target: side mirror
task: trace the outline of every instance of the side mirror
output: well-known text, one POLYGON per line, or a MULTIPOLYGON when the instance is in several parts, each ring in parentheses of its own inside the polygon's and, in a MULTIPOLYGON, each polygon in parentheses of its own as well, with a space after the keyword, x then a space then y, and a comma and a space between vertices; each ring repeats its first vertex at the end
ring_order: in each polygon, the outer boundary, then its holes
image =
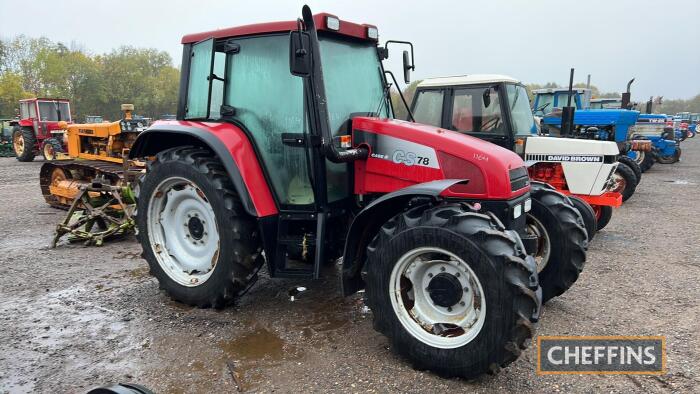
POLYGON ((490 99, 491 93, 491 88, 486 88, 488 89, 485 89, 483 94, 482 97, 484 108, 488 108, 490 106, 491 102, 491 97, 490 99))
POLYGON ((292 31, 290 34, 290 40, 289 44, 290 52, 289 56, 290 72, 293 75, 303 77, 308 77, 311 73, 311 61, 310 38, 308 33, 301 31, 292 31))
POLYGON ((413 67, 410 63, 409 51, 404 50, 403 53, 403 66, 404 80, 406 84, 410 84, 410 71, 411 71, 413 67))

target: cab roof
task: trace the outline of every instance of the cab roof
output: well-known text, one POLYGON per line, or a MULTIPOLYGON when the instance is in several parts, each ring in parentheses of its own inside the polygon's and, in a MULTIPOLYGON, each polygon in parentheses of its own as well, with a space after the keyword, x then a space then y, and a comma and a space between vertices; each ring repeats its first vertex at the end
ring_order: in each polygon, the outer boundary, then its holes
MULTIPOLYGON (((533 93, 538 94, 542 94, 568 92, 568 88, 544 88, 540 89, 536 89, 532 90, 533 93)), ((586 91, 590 91, 590 89, 584 88, 573 88, 572 91, 574 92, 581 93, 585 93, 586 91)))
POLYGON ((69 99, 61 98, 45 98, 40 97, 36 98, 30 98, 18 100, 21 102, 30 101, 52 101, 63 102, 67 102, 71 101, 69 99))
POLYGON ((417 85, 419 87, 437 87, 461 85, 473 85, 487 83, 498 83, 502 82, 513 83, 520 83, 520 81, 509 76, 496 74, 470 74, 468 75, 453 76, 430 78, 424 80, 417 85))
MULTIPOLYGON (((262 23, 239 26, 185 35, 182 39, 181 44, 195 43, 211 38, 229 38, 263 34, 289 32, 298 28, 297 21, 283 21, 262 23)), ((376 26, 368 24, 359 24, 339 19, 337 16, 327 13, 320 13, 313 16, 317 30, 329 32, 353 37, 370 41, 377 41, 368 37, 367 29, 370 27, 376 28, 376 26), (327 21, 329 17, 340 20, 340 27, 338 31, 328 28, 327 21)))

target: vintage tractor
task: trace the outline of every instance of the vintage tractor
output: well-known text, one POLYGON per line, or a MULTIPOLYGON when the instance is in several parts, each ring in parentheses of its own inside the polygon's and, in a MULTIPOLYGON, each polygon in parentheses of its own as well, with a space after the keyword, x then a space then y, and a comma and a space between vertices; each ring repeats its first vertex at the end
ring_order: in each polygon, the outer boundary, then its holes
POLYGON ((677 162, 680 158, 682 152, 680 147, 681 137, 674 131, 673 121, 667 121, 667 116, 662 114, 641 114, 634 128, 634 139, 645 139, 650 141, 652 145, 652 151, 647 153, 643 152, 634 152, 630 155, 639 165, 643 172, 647 171, 656 162, 664 164, 671 164, 677 162))
MULTIPOLYGON (((614 187, 613 174, 617 165, 616 158, 619 152, 615 143, 606 141, 589 141, 578 139, 538 137, 536 132, 537 128, 530 106, 526 90, 520 81, 508 76, 474 74, 470 75, 425 79, 418 85, 411 108, 415 121, 444 128, 492 142, 517 153, 524 159, 531 179, 548 184, 569 197, 584 218, 589 239, 593 238, 596 231, 605 227, 611 218, 613 207, 621 206, 622 196, 617 192, 611 191, 614 187)), ((528 226, 532 231, 547 234, 548 243, 541 252, 541 258, 553 258, 564 261, 569 260, 566 253, 571 253, 568 240, 557 224, 565 219, 546 220, 536 217, 538 212, 557 216, 563 213, 542 204, 553 204, 559 201, 538 199, 538 193, 544 193, 547 189, 533 188, 533 209, 528 215, 528 226)), ((556 107, 558 103, 556 95, 552 104, 556 107)))
POLYGON ((12 122, 13 130, 12 138, 15 155, 18 161, 25 162, 32 161, 37 154, 41 153, 46 160, 55 160, 65 149, 63 138, 62 123, 71 123, 70 102, 65 99, 34 98, 30 99, 20 100, 20 119, 12 122))
POLYGON ((145 163, 127 160, 126 157, 141 128, 141 121, 132 118, 133 104, 123 104, 121 108, 124 114, 123 120, 107 123, 79 124, 61 124, 61 131, 65 134, 68 149, 63 158, 70 159, 49 161, 43 164, 40 170, 40 186, 46 202, 54 207, 68 209, 68 215, 57 228, 53 247, 63 235, 71 235, 71 241, 84 241, 89 244, 101 244, 106 238, 131 232, 135 224, 131 215, 135 207, 135 201, 130 186, 131 181, 145 169, 145 163))
MULTIPOLYGON (((537 240, 527 232, 525 217, 532 204, 526 166, 516 154, 478 139, 431 126, 395 120, 382 61, 390 55, 387 47, 379 47, 376 26, 348 22, 329 14, 312 15, 308 6, 302 7, 303 19, 235 27, 184 36, 177 120, 157 122, 139 135, 131 150, 130 158, 154 158, 136 185, 138 236, 146 259, 161 288, 175 300, 199 307, 223 307, 249 289, 264 263, 271 277, 318 278, 325 264, 342 260, 342 293, 347 296, 365 288, 366 302, 373 312, 375 328, 391 339, 393 349, 409 358, 417 367, 469 378, 496 371, 517 358, 531 336, 540 304, 536 265, 531 255, 537 240)), ((586 236, 577 212, 570 206, 572 221, 567 227, 578 239, 578 262, 584 264, 586 236)), ((412 55, 404 51, 404 78, 414 67, 412 55)), ((581 267, 565 267, 575 271, 569 278, 576 278, 581 267)))
POLYGON ((622 109, 590 109, 590 93, 589 89, 573 88, 557 88, 555 89, 546 89, 534 90, 533 111, 537 114, 544 110, 544 115, 541 120, 542 130, 546 134, 571 138, 576 138, 615 142, 619 148, 618 165, 614 174, 616 186, 614 190, 621 193, 625 202, 633 195, 637 185, 641 179, 641 170, 636 162, 627 155, 629 151, 651 152, 651 142, 644 140, 636 140, 632 138, 633 128, 639 115, 638 111, 622 109), (571 94, 571 106, 575 108, 573 116, 573 126, 568 135, 562 135, 562 108, 566 106, 569 94, 571 94), (546 112, 549 107, 554 109, 550 112, 546 112))

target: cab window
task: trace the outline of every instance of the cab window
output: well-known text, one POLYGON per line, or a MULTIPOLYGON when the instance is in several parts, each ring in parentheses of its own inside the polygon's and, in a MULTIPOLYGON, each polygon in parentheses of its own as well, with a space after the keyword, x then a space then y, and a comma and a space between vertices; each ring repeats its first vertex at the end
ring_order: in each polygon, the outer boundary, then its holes
POLYGON ((493 86, 489 87, 480 87, 457 89, 454 91, 452 116, 450 129, 460 132, 473 133, 502 134, 506 132, 500 106, 500 94, 498 86, 493 86))
POLYGON ((416 98, 416 103, 414 107, 413 115, 416 122, 437 127, 441 127, 442 114, 444 93, 439 90, 425 90, 419 92, 416 98))

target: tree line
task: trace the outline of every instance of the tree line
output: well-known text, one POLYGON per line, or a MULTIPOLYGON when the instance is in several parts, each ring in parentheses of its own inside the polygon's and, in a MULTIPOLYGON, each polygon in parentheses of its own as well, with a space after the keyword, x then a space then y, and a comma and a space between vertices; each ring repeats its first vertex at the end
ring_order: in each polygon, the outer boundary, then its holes
POLYGON ((85 122, 85 115, 100 115, 109 120, 121 119, 120 105, 124 103, 134 103, 136 114, 157 119, 161 114, 173 114, 176 109, 179 80, 179 69, 174 66, 169 53, 154 49, 123 46, 105 54, 93 55, 81 48, 71 48, 62 43, 53 42, 47 38, 32 38, 22 35, 11 39, 0 39, 0 118, 16 116, 19 99, 33 97, 66 98, 71 100, 71 108, 75 122, 85 122))

